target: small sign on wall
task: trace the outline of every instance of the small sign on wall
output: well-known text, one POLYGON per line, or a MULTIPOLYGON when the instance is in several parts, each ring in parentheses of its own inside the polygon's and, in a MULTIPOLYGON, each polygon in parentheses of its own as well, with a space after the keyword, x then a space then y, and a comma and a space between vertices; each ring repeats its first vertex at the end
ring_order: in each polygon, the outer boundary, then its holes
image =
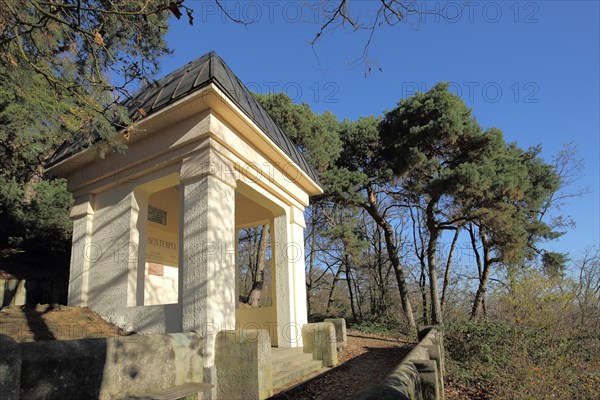
POLYGON ((179 241, 178 232, 171 232, 160 226, 149 224, 147 228, 146 249, 146 254, 145 261, 149 264, 155 264, 167 266, 171 266, 177 268, 178 264, 179 241))
POLYGON ((167 224, 167 211, 148 205, 148 221, 149 221, 166 226, 167 224))
POLYGON ((148 265, 148 275, 163 276, 164 276, 164 265, 155 263, 147 263, 148 265))

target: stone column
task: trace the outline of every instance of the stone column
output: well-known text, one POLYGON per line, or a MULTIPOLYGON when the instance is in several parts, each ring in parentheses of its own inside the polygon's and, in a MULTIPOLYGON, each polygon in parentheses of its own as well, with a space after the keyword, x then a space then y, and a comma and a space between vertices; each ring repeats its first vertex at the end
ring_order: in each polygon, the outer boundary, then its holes
POLYGON ((213 149, 209 148, 183 159, 180 176, 181 184, 180 229, 181 245, 180 252, 180 302, 182 306, 182 326, 184 331, 199 331, 204 339, 205 382, 215 383, 214 362, 215 338, 218 331, 235 329, 235 307, 237 300, 235 296, 236 277, 235 250, 235 189, 236 181, 233 168, 230 162, 213 149))
POLYGON ((302 347, 302 333, 301 335, 302 326, 308 323, 306 285, 306 269, 305 258, 304 235, 305 223, 303 210, 292 206, 290 226, 293 242, 289 249, 292 252, 290 260, 291 267, 293 268, 294 282, 294 323, 295 329, 294 331, 296 343, 294 347, 302 347))
POLYGON ((75 204, 70 213, 70 217, 73 221, 72 247, 70 265, 70 273, 68 293, 68 306, 86 306, 88 303, 89 277, 90 259, 94 258, 96 250, 95 245, 92 241, 92 226, 94 213, 93 206, 93 195, 89 195, 85 197, 77 199, 75 204))
POLYGON ((292 347, 291 332, 291 323, 294 317, 293 300, 293 271, 290 267, 288 251, 288 245, 291 241, 291 230, 288 221, 288 216, 285 214, 274 218, 272 226, 273 259, 273 263, 275 267, 275 298, 277 330, 277 341, 278 347, 292 347))
POLYGON ((292 208, 286 214, 274 218, 273 231, 275 273, 276 291, 277 325, 278 347, 302 347, 302 326, 307 323, 306 289, 305 276, 304 243, 304 219, 300 210, 292 208))

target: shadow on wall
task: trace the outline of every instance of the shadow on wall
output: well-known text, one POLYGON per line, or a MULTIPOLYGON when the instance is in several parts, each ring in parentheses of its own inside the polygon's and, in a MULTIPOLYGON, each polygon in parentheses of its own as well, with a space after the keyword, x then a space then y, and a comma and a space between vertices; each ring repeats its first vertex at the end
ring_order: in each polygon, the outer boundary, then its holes
POLYGON ((10 249, 0 249, 0 308, 8 305, 41 304, 66 304, 69 275, 70 251, 53 251, 10 249))
POLYGON ((43 304, 59 304, 66 305, 67 301, 68 285, 68 280, 54 280, 22 278, 23 279, 0 279, 0 307, 43 304))
POLYGON ((20 344, 22 355, 22 363, 20 389, 20 399, 69 399, 100 398, 101 390, 104 379, 104 371, 107 358, 107 340, 95 339, 64 341, 50 341, 20 344))
MULTIPOLYGON (((10 386, 19 385, 19 399, 45 400, 82 399, 107 399, 126 398, 130 396, 140 396, 146 393, 190 382, 202 382, 203 374, 203 361, 202 352, 204 345, 200 335, 196 333, 142 336, 134 335, 126 338, 92 339, 65 341, 46 341, 20 344, 21 366, 20 383, 13 380, 4 382, 6 375, 0 373, 0 395, 4 396, 2 400, 16 400, 17 396, 7 397, 5 392, 10 386)), ((0 348, 0 369, 5 368, 5 358, 0 348)), ((3 335, 2 342, 7 339, 3 335)))

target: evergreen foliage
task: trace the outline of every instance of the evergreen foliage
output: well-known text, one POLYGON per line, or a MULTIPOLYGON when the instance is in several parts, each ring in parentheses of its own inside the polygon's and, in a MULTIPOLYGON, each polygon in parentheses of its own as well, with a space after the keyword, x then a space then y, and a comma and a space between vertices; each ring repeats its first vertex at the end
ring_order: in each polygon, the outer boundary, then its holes
POLYGON ((65 238, 68 224, 64 217, 71 203, 64 182, 48 180, 44 175, 44 163, 62 142, 72 140, 74 134, 82 135, 90 144, 100 137, 106 145, 96 147, 101 155, 108 147, 122 151, 125 147, 116 139, 118 130, 125 128, 134 129, 134 123, 119 104, 149 81, 156 72, 162 56, 170 52, 164 40, 169 14, 181 15, 181 10, 187 11, 191 24, 191 10, 178 0, 109 2, 100 0, 62 1, 58 2, 33 0, 20 1, 2 0, 0 4, 0 136, 0 185, 0 246, 17 245, 38 236, 40 240, 65 238))
MULTIPOLYGON (((425 254, 429 277, 431 316, 433 323, 442 323, 442 314, 437 285, 439 240, 445 230, 460 230, 471 223, 484 247, 484 263, 476 303, 482 301, 493 266, 504 265, 517 266, 540 256, 548 271, 559 273, 567 260, 565 256, 540 249, 540 244, 562 234, 543 220, 547 204, 560 186, 560 177, 552 166, 540 158, 540 147, 523 150, 514 143, 506 143, 500 129, 492 128, 485 130, 478 124, 471 111, 458 96, 450 92, 446 83, 440 83, 428 91, 400 101, 398 106, 381 117, 362 117, 355 121, 339 121, 329 113, 315 115, 306 104, 296 105, 284 94, 259 95, 259 100, 305 154, 318 172, 325 187, 325 195, 317 201, 322 212, 335 209, 335 204, 356 210, 340 220, 328 217, 329 229, 322 233, 331 239, 333 235, 345 243, 359 242, 353 238, 360 234, 354 227, 361 210, 366 211, 384 231, 388 230, 388 260, 393 263, 402 238, 390 231, 392 221, 397 220, 388 213, 395 208, 420 208, 426 233, 425 254)), ((398 258, 396 271, 405 272, 398 258)))

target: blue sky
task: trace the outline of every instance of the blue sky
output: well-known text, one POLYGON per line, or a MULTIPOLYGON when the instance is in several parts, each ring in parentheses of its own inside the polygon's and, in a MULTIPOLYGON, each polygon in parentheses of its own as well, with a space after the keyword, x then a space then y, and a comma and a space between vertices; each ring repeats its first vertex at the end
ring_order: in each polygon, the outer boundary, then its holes
MULTIPOLYGON (((440 81, 449 81, 453 90, 462 97, 484 127, 496 126, 503 130, 508 141, 516 141, 522 148, 542 143, 544 157, 548 160, 567 142, 575 141, 586 164, 585 176, 578 185, 590 187, 591 194, 572 200, 561 212, 573 217, 577 226, 557 242, 548 244, 548 248, 578 254, 584 247, 600 244, 600 3, 596 1, 472 2, 416 1, 414 6, 421 10, 442 13, 446 20, 431 14, 416 17, 392 27, 384 26, 376 30, 368 50, 369 74, 364 63, 353 63, 362 53, 368 33, 339 29, 324 36, 313 49, 310 44, 323 18, 319 13, 320 1, 227 1, 223 3, 232 17, 253 22, 246 26, 230 21, 217 9, 212 1, 189 1, 185 2, 194 10, 194 26, 190 27, 184 20, 174 21, 166 39, 175 53, 163 61, 161 76, 213 49, 252 90, 261 92, 284 91, 297 102, 308 102, 316 112, 329 110, 341 118, 355 119, 362 115, 379 115, 416 90, 427 90, 440 81)), ((351 11, 366 21, 377 2, 354 0, 351 11)))

